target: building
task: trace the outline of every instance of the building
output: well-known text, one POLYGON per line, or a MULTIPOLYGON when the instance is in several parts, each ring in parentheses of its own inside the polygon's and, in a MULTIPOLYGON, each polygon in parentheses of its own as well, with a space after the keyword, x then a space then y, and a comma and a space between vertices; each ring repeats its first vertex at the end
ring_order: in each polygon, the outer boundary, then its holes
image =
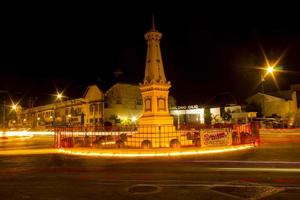
POLYGON ((62 99, 55 99, 53 103, 41 106, 34 107, 20 110, 17 114, 17 118, 16 123, 10 123, 11 126, 27 128, 42 129, 51 129, 53 125, 93 125, 97 124, 102 123, 103 119, 104 101, 104 93, 99 89, 97 85, 92 85, 87 87, 86 91, 84 92, 83 97, 79 98, 66 100, 62 99))
POLYGON ((105 121, 109 121, 113 123, 117 123, 128 124, 134 123, 141 117, 142 113, 142 98, 140 90, 138 85, 131 84, 125 83, 116 83, 110 88, 106 91, 105 96, 105 102, 104 117, 105 121))
MULTIPOLYGON (((25 109, 19 106, 16 112, 16 117, 11 118, 9 122, 9 127, 19 128, 52 129, 52 125, 69 125, 73 126, 80 125, 101 125, 105 122, 108 122, 120 124, 136 124, 141 116, 143 111, 142 102, 142 98, 139 86, 137 84, 121 83, 116 83, 104 93, 97 85, 88 86, 81 98, 70 99, 66 100, 60 100, 54 99, 52 104, 49 104, 25 109)), ((175 101, 173 97, 169 95, 170 101, 170 106, 175 106, 175 101)))
POLYGON ((259 92, 253 95, 246 100, 248 104, 253 104, 258 105, 261 110, 263 116, 268 117, 274 117, 281 118, 287 120, 290 126, 294 126, 300 127, 300 84, 294 84, 296 85, 291 85, 290 90, 283 90, 274 92, 264 93, 259 92))
POLYGON ((189 105, 187 106, 180 106, 172 107, 170 111, 171 113, 174 117, 176 126, 180 128, 180 125, 196 125, 205 124, 205 118, 208 117, 204 115, 209 115, 211 119, 211 124, 224 123, 224 122, 239 123, 247 123, 249 119, 250 119, 256 116, 256 113, 250 112, 244 112, 242 111, 242 107, 239 105, 227 105, 223 107, 214 107, 216 106, 210 107, 202 107, 198 105, 189 105), (229 119, 223 119, 226 118, 223 113, 227 113, 231 116, 227 118, 229 119))

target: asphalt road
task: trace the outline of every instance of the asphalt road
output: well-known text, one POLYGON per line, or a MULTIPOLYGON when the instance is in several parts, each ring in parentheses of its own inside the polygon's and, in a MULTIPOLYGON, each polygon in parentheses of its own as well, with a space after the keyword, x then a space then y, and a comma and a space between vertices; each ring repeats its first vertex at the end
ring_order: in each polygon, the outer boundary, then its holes
MULTIPOLYGON (((113 199, 170 199, 174 200, 181 199, 300 199, 300 134, 279 134, 266 134, 262 136, 262 145, 253 149, 235 152, 196 156, 136 159, 130 158, 112 159, 106 158, 74 156, 58 154, 20 155, 0 155, 0 199, 113 199)), ((27 149, 44 149, 52 147, 52 136, 36 136, 24 140, 16 139, 9 141, 0 141, 0 151, 27 149)))

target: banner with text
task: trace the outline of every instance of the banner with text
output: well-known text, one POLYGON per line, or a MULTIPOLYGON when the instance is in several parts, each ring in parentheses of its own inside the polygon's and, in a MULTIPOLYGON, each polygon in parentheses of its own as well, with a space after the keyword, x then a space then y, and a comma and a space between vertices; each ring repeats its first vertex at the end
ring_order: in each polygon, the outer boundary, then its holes
POLYGON ((215 130, 204 130, 201 134, 201 146, 203 147, 210 146, 208 147, 217 146, 224 146, 231 145, 232 143, 232 135, 230 130, 228 129, 219 129, 215 130))

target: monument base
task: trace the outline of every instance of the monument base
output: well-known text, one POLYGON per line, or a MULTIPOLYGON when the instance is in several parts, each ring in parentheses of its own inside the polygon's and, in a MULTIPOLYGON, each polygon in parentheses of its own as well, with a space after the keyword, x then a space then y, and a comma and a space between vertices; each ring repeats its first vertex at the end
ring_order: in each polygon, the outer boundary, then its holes
POLYGON ((181 132, 177 131, 176 130, 174 125, 171 125, 167 124, 165 125, 139 125, 137 131, 137 133, 126 139, 128 140, 124 143, 127 147, 140 148, 154 148, 179 147, 183 144, 187 145, 192 145, 192 141, 187 141, 186 136, 181 134, 181 132))
POLYGON ((169 115, 152 115, 146 116, 148 115, 143 115, 139 120, 139 125, 142 126, 149 126, 147 125, 156 126, 162 125, 165 126, 173 126, 173 117, 169 115))

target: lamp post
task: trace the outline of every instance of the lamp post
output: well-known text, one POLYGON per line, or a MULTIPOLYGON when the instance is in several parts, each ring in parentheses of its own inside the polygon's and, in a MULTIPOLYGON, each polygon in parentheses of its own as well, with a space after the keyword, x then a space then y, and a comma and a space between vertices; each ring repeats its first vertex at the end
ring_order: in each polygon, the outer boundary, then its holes
MULTIPOLYGON (((13 118, 13 123, 15 123, 16 123, 17 119, 17 104, 12 103, 14 104, 11 105, 11 111, 14 112, 15 116, 14 120, 13 118)), ((16 124, 14 124, 14 125, 15 125, 16 124)))
MULTIPOLYGON (((5 111, 6 107, 5 96, 3 96, 3 117, 2 121, 3 119, 2 123, 3 133, 5 133, 5 126, 6 118, 5 120, 6 116, 6 111, 5 113, 6 109, 5 111)), ((0 93, 3 94, 8 94, 8 91, 4 90, 5 91, 1 90, 0 89, 0 93)))
POLYGON ((264 97, 265 93, 264 95, 265 91, 264 86, 265 77, 269 74, 273 74, 274 70, 274 66, 268 66, 263 70, 267 72, 265 73, 264 75, 262 70, 261 72, 261 88, 263 96, 262 97, 262 113, 264 119, 265 116, 265 95, 264 97))
POLYGON ((56 113, 57 101, 61 101, 63 97, 63 94, 59 92, 57 92, 56 97, 56 99, 54 105, 53 121, 53 128, 56 124, 55 122, 56 118, 56 113))

